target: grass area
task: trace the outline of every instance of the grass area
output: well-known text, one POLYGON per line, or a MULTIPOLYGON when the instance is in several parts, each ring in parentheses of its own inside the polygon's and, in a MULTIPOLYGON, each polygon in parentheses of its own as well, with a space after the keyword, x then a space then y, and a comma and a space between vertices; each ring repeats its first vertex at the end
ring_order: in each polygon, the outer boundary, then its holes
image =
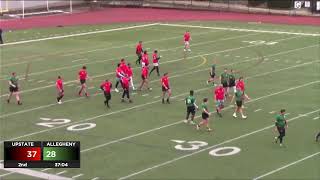
MULTIPOLYGON (((320 144, 314 142, 314 136, 320 129, 319 111, 320 65, 319 36, 314 36, 221 30, 156 25, 145 27, 44 41, 1 47, 1 105, 0 128, 1 142, 5 140, 32 140, 36 141, 65 140, 81 141, 81 169, 49 169, 44 172, 71 178, 78 175, 75 179, 116 179, 120 178, 153 179, 253 179, 320 151, 320 144), (161 104, 161 89, 158 78, 154 73, 150 78, 152 90, 132 93, 134 104, 120 103, 120 93, 112 93, 111 109, 107 109, 103 104, 103 97, 99 89, 99 84, 108 77, 114 83, 116 65, 122 57, 133 64, 136 60, 135 45, 138 40, 144 40, 144 48, 149 48, 149 52, 157 48, 161 56, 160 71, 169 73, 173 96, 171 104, 161 104), (246 92, 252 98, 245 103, 245 112, 249 117, 245 120, 232 118, 233 107, 227 100, 222 119, 215 114, 215 105, 212 92, 214 87, 206 84, 210 66, 217 59, 217 75, 225 68, 239 70, 237 77, 245 76, 246 92), (198 105, 203 97, 209 97, 209 109, 212 113, 210 121, 214 131, 210 133, 203 130, 196 132, 195 127, 182 123, 186 109, 183 101, 190 89, 194 89, 198 105), (289 126, 283 147, 273 143, 273 122, 275 115, 281 108, 285 108, 288 114, 289 126), (8 74, 13 71, 17 72, 20 79, 23 106, 18 106, 13 103, 6 104, 8 74), (76 80, 78 70, 85 64, 92 79, 88 82, 91 98, 77 97, 78 82, 76 80), (55 103, 56 92, 54 83, 57 75, 62 75, 65 82, 65 97, 61 106, 55 103), (192 39, 191 46, 192 52, 184 54, 182 43, 182 35, 187 28, 191 31, 192 39), (226 156, 215 156, 208 154, 213 150, 227 147, 241 150, 237 154, 226 156), (41 118, 62 119, 70 119, 68 123, 55 124, 52 128, 37 125, 42 122, 41 118), (183 141, 179 146, 185 149, 191 148, 190 141, 202 141, 203 146, 190 150, 179 150, 177 140, 183 141), (94 125, 95 127, 80 131, 71 131, 67 128, 73 125, 87 126, 94 125), (31 67, 26 81, 25 77, 27 67, 31 67), (273 45, 265 44, 273 41, 273 45)), ((86 26, 30 30, 10 32, 6 38, 7 42, 26 40, 31 37, 38 38, 50 37, 51 34, 62 35, 131 26, 134 24, 119 24, 111 26, 86 26)), ((318 164, 320 155, 316 155, 311 158, 264 177, 266 179, 320 179, 318 164)), ((306 33, 320 33, 318 28, 307 26, 294 26, 221 22, 183 22, 182 24, 306 33)), ((34 178, 17 173, 2 176, 3 179, 34 178)), ((134 67, 134 81, 137 85, 140 80, 140 67, 134 67)), ((3 142, 0 146, 0 159, 3 159, 3 142)), ((228 148, 217 152, 223 154, 232 150, 228 148)), ((9 172, 0 168, 0 176, 9 172)), ((197 121, 202 113, 197 111, 197 121)), ((44 169, 33 169, 38 172, 44 169)))

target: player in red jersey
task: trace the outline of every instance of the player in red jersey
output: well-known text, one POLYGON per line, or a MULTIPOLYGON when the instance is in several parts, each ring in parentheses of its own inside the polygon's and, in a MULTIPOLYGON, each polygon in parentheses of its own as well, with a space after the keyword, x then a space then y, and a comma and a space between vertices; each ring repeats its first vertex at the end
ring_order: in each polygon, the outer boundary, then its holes
POLYGON ((125 76, 125 74, 122 70, 121 65, 119 62, 116 69, 116 80, 115 91, 118 92, 119 92, 118 87, 119 83, 121 82, 121 78, 125 76))
POLYGON ((121 102, 125 102, 125 101, 124 97, 126 96, 129 101, 129 103, 132 103, 132 100, 130 98, 129 81, 131 80, 127 77, 122 77, 121 79, 122 89, 123 87, 123 92, 121 102))
POLYGON ((166 94, 167 94, 167 98, 166 102, 169 104, 170 104, 170 100, 169 100, 171 96, 171 91, 169 83, 169 80, 168 73, 164 73, 163 77, 161 78, 162 90, 162 102, 164 105, 165 101, 164 99, 166 94))
POLYGON ((221 118, 222 116, 221 111, 224 107, 224 105, 225 91, 222 85, 221 84, 217 86, 214 92, 215 96, 216 108, 217 113, 221 118))
POLYGON ((144 66, 141 71, 141 76, 142 80, 139 88, 138 89, 140 92, 142 89, 144 85, 148 90, 151 90, 151 88, 149 88, 148 81, 148 67, 146 66, 144 66))
POLYGON ((58 104, 62 104, 61 98, 62 99, 64 95, 63 81, 61 77, 62 76, 58 76, 58 77, 56 81, 57 96, 57 100, 58 104))
POLYGON ((153 58, 153 67, 149 74, 149 77, 154 70, 158 71, 157 72, 157 75, 160 76, 159 67, 159 61, 161 57, 162 56, 158 56, 158 52, 159 51, 155 50, 152 56, 153 58))
POLYGON ((143 68, 145 66, 148 67, 149 65, 149 59, 147 51, 144 51, 143 55, 142 56, 142 64, 141 62, 143 68))
POLYGON ((184 51, 191 51, 190 46, 190 44, 191 36, 189 31, 186 31, 184 35, 184 51))
POLYGON ((136 59, 136 64, 140 64, 141 62, 143 50, 142 43, 142 41, 138 41, 140 42, 136 45, 136 54, 138 57, 137 61, 136 59))
POLYGON ((127 73, 126 73, 128 78, 130 79, 130 83, 132 88, 132 90, 136 90, 135 89, 133 81, 133 71, 130 63, 128 63, 127 66, 127 73))
POLYGON ((122 72, 126 74, 126 73, 128 70, 128 65, 127 67, 125 59, 121 59, 120 62, 120 67, 122 71, 122 72))
POLYGON ((109 102, 111 99, 111 92, 112 84, 108 79, 106 80, 103 82, 102 82, 100 86, 101 90, 103 90, 105 98, 104 104, 109 108, 110 108, 109 103, 109 102))
POLYGON ((87 91, 87 88, 86 81, 89 77, 88 75, 86 66, 83 66, 81 70, 79 70, 78 74, 81 86, 80 91, 78 93, 80 97, 82 95, 82 91, 86 92, 85 93, 85 97, 86 95, 88 98, 89 94, 87 91))

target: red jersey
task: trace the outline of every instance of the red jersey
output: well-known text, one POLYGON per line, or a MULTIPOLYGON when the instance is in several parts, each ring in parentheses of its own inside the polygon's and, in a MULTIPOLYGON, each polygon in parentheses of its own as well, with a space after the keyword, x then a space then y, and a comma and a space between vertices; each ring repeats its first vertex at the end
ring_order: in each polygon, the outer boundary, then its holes
POLYGON ((149 77, 148 76, 148 68, 147 67, 143 67, 141 73, 141 75, 145 78, 149 77))
POLYGON ((168 76, 164 76, 161 78, 161 82, 162 86, 167 88, 168 90, 169 88, 169 80, 168 76))
POLYGON ((154 52, 152 56, 153 58, 153 63, 158 63, 159 62, 158 55, 155 53, 154 52))
POLYGON ((136 46, 136 52, 137 54, 141 54, 143 50, 142 45, 143 44, 138 43, 136 46))
POLYGON ((128 69, 128 66, 124 63, 126 62, 124 62, 120 64, 120 69, 121 69, 123 73, 126 73, 128 69))
POLYGON ((63 90, 63 83, 62 79, 57 79, 56 84, 56 88, 59 90, 63 90))
POLYGON ((123 89, 129 89, 129 78, 123 77, 122 79, 121 77, 121 82, 123 89))
POLYGON ((86 80, 87 78, 87 71, 85 69, 81 69, 78 74, 79 75, 79 79, 82 80, 86 80))
POLYGON ((146 66, 150 65, 149 64, 149 59, 148 54, 143 54, 142 57, 142 61, 145 65, 146 66))
POLYGON ((188 33, 187 31, 184 35, 184 41, 189 41, 191 36, 190 35, 189 31, 188 33))
POLYGON ((243 91, 245 90, 245 86, 244 81, 237 81, 236 86, 236 88, 241 90, 242 91, 243 91))
POLYGON ((121 67, 117 67, 116 72, 116 77, 119 78, 123 77, 124 72, 122 71, 121 67))
POLYGON ((101 86, 100 84, 101 89, 103 89, 106 93, 110 93, 111 92, 112 84, 111 82, 102 82, 101 86))
POLYGON ((215 91, 215 99, 218 100, 224 100, 224 88, 221 86, 220 86, 216 88, 215 91))
POLYGON ((127 67, 127 73, 126 73, 128 77, 132 77, 133 76, 133 72, 131 67, 127 67))

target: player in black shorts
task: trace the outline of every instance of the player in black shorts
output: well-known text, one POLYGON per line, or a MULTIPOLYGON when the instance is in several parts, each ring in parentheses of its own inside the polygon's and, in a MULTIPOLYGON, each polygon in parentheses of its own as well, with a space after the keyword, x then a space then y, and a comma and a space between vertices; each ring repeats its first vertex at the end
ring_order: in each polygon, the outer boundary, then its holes
POLYGON ((228 87, 229 75, 226 68, 225 70, 224 68, 224 72, 221 74, 220 79, 222 85, 224 89, 225 95, 225 99, 227 98, 228 94, 228 87))
POLYGON ((228 92, 232 94, 232 95, 229 94, 229 96, 231 96, 235 93, 236 93, 236 84, 235 80, 236 82, 235 74, 233 68, 232 70, 231 68, 230 73, 228 77, 228 92))
POLYGON ((2 33, 3 32, 1 28, 0 29, 0 44, 3 44, 2 33))
POLYGON ((195 102, 196 102, 196 100, 194 96, 194 91, 192 90, 191 89, 190 94, 187 98, 186 96, 185 102, 187 107, 187 111, 186 120, 183 121, 186 123, 188 123, 195 124, 194 120, 195 112, 196 114, 196 109, 198 109, 198 107, 195 102), (191 122, 189 119, 190 113, 191 115, 191 122))
POLYGON ((15 94, 16 98, 17 104, 20 105, 22 104, 20 100, 19 92, 18 79, 15 72, 14 71, 9 79, 8 84, 9 82, 9 93, 10 91, 7 101, 7 103, 10 103, 10 100, 13 94, 14 96, 15 94))
POLYGON ((207 84, 211 83, 212 82, 214 86, 214 80, 216 73, 215 74, 215 69, 216 65, 214 63, 211 67, 209 74, 210 76, 209 80, 207 80, 207 84))

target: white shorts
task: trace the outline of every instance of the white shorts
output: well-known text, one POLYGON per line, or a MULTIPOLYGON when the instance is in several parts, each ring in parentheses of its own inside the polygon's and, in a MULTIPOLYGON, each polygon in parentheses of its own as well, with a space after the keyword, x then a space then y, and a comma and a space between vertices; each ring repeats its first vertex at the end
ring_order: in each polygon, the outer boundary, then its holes
POLYGON ((189 46, 190 42, 189 44, 189 41, 185 41, 184 44, 185 42, 185 46, 189 46))
POLYGON ((145 67, 146 66, 144 62, 141 63, 142 67, 145 67))
POLYGON ((234 86, 230 87, 229 86, 229 91, 233 89, 233 92, 236 93, 236 87, 234 86))
POLYGON ((159 66, 159 63, 153 63, 153 66, 159 66))

